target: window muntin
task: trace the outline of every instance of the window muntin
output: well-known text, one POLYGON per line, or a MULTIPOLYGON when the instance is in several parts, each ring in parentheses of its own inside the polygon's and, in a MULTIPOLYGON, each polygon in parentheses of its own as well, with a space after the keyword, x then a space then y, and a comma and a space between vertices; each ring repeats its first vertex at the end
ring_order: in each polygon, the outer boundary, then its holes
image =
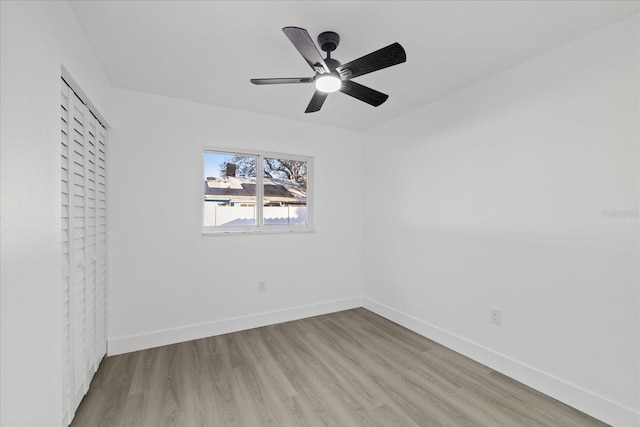
POLYGON ((310 217, 310 184, 311 158, 298 156, 267 153, 242 153, 204 148, 204 159, 203 232, 208 233, 239 231, 312 231, 310 217))

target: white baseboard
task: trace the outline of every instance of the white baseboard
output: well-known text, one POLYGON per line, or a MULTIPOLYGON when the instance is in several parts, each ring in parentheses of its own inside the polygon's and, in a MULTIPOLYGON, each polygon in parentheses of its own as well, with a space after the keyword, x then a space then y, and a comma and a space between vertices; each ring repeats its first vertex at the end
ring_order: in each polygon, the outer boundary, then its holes
POLYGON ((611 425, 619 427, 640 427, 640 413, 616 403, 582 388, 529 366, 511 358, 423 321, 372 299, 363 297, 363 307, 408 329, 428 338, 539 391, 611 425))
POLYGON ((280 310, 192 325, 111 339, 108 340, 108 356, 141 350, 197 339, 234 332, 325 314, 354 308, 362 307, 362 297, 353 297, 345 299, 303 306, 299 306, 280 310))

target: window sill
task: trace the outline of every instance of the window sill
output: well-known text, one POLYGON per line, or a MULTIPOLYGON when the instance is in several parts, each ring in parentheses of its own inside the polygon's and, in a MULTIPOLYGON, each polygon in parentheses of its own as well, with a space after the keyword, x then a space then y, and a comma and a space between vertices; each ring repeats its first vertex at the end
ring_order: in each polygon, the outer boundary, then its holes
POLYGON ((264 227, 266 228, 246 229, 227 229, 213 230, 209 229, 201 231, 203 236, 235 235, 250 235, 273 234, 288 234, 311 233, 315 233, 315 229, 311 227, 297 228, 278 228, 264 227))

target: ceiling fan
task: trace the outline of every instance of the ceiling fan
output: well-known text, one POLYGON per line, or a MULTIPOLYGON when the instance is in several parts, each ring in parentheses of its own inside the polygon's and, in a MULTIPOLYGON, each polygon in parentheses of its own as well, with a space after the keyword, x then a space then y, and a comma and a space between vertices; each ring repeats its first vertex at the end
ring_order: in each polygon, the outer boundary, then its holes
POLYGON ((341 40, 337 33, 330 31, 321 33, 318 37, 318 43, 321 49, 326 52, 326 58, 323 58, 306 30, 298 27, 284 27, 282 30, 311 67, 317 73, 312 77, 290 78, 274 78, 250 79, 251 83, 258 85, 275 84, 308 83, 315 83, 316 90, 304 113, 316 112, 320 110, 329 93, 339 91, 371 105, 376 107, 387 101, 388 95, 357 83, 350 79, 398 64, 406 62, 406 54, 401 45, 397 42, 364 56, 343 65, 331 57, 331 52, 335 50, 341 40))

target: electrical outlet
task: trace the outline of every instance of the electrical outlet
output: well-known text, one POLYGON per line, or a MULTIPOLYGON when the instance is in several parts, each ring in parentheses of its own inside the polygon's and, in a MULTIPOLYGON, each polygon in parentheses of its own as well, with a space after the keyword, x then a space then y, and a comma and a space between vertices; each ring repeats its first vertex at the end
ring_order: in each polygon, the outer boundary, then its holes
POLYGON ((500 326, 502 322, 502 311, 498 309, 491 309, 490 312, 490 321, 492 324, 500 326))
POLYGON ((259 281, 258 284, 258 292, 266 292, 266 281, 259 281))

